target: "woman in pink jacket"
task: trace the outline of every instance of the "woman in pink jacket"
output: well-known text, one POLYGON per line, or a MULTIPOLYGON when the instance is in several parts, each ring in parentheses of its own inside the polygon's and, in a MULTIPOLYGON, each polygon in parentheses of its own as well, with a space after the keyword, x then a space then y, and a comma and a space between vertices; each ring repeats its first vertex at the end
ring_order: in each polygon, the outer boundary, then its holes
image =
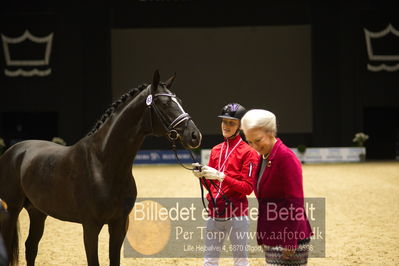
POLYGON ((307 265, 310 237, 313 234, 304 209, 304 198, 301 163, 296 156, 276 135, 277 130, 276 123, 276 118, 274 114, 268 111, 260 109, 255 109, 247 112, 243 117, 241 121, 241 125, 249 145, 250 145, 260 154, 259 159, 255 186, 254 191, 259 203, 259 214, 257 228, 257 238, 258 244, 262 246, 265 253, 266 263, 272 265, 307 265))

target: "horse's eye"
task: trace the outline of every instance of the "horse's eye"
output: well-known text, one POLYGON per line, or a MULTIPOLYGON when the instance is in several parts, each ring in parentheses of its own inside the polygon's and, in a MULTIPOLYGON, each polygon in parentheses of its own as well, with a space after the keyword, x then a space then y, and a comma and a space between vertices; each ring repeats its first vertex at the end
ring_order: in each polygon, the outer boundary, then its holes
POLYGON ((169 102, 168 99, 164 99, 163 97, 161 98, 160 96, 159 100, 159 104, 163 106, 168 106, 169 102))

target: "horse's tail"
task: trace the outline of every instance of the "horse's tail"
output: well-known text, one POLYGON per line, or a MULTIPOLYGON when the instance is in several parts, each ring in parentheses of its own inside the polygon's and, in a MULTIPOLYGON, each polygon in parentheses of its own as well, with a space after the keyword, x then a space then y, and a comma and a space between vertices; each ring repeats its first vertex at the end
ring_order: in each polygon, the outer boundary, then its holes
MULTIPOLYGON (((0 231, 4 239, 5 248, 8 254, 9 264, 13 266, 18 265, 19 253, 19 227, 18 216, 14 219, 7 213, 0 213, 0 220, 0 231)), ((0 205, 3 203, 0 198, 0 205)), ((1 209, 0 212, 4 212, 1 209)))

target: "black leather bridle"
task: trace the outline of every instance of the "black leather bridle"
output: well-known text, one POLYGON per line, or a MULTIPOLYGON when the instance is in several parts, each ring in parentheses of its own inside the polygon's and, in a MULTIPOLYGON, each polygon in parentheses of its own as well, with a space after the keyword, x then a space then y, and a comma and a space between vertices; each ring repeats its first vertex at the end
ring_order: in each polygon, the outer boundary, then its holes
MULTIPOLYGON (((150 117, 150 124, 151 122, 151 108, 159 120, 161 124, 165 131, 170 142, 174 145, 176 141, 180 139, 181 137, 176 128, 180 123, 191 120, 190 115, 184 111, 180 104, 176 95, 171 93, 161 93, 153 94, 149 93, 146 99, 146 104, 148 107, 149 112, 148 113, 150 117), (179 116, 169 123, 165 115, 161 111, 155 103, 155 99, 160 96, 164 96, 169 97, 178 105, 182 112, 179 116)), ((152 123, 151 125, 151 132, 152 130, 152 123)), ((148 88, 149 91, 151 84, 148 88)))

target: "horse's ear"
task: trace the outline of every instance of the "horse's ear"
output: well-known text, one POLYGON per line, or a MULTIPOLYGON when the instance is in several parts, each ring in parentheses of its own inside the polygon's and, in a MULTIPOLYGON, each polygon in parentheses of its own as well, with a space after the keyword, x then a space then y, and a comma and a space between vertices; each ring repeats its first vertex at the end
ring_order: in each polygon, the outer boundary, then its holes
POLYGON ((176 73, 174 73, 165 83, 166 87, 169 89, 170 89, 176 77, 176 73))
POLYGON ((157 70, 154 72, 152 84, 151 86, 153 91, 156 91, 158 87, 160 80, 160 75, 158 70, 157 70))

